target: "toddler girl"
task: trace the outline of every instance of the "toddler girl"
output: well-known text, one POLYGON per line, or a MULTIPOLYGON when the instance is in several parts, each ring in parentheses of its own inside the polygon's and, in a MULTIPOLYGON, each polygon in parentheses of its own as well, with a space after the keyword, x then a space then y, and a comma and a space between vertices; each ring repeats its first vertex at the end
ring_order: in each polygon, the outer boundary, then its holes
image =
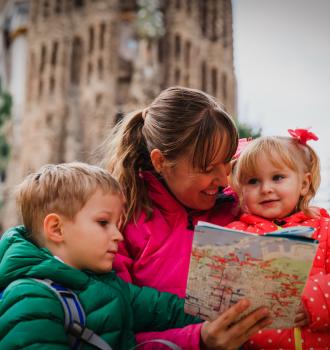
POLYGON ((320 169, 318 156, 312 148, 306 142, 310 140, 317 140, 316 136, 307 130, 301 129, 289 130, 291 137, 261 137, 250 142, 238 157, 232 172, 232 183, 240 198, 244 213, 240 216, 239 220, 227 225, 231 228, 259 234, 275 231, 282 227, 299 226, 311 226, 315 228, 314 237, 319 241, 319 245, 302 299, 303 306, 298 310, 295 322, 298 327, 291 329, 263 330, 249 340, 246 344, 246 349, 329 349, 330 339, 330 309, 329 216, 324 209, 309 208, 309 202, 314 197, 320 182, 320 169))

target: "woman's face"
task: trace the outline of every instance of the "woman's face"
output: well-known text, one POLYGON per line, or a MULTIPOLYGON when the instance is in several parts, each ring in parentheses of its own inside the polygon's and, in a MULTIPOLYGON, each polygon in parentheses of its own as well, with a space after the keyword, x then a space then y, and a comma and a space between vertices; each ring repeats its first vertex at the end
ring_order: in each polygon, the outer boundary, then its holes
POLYGON ((219 187, 226 187, 228 184, 227 179, 230 169, 230 163, 223 163, 223 152, 218 152, 218 155, 215 157, 213 162, 209 165, 205 171, 196 169, 193 168, 190 157, 184 156, 176 160, 175 165, 169 166, 164 166, 161 172, 164 179, 173 195, 185 206, 192 209, 201 210, 206 210, 211 209, 214 205, 219 191, 219 187))

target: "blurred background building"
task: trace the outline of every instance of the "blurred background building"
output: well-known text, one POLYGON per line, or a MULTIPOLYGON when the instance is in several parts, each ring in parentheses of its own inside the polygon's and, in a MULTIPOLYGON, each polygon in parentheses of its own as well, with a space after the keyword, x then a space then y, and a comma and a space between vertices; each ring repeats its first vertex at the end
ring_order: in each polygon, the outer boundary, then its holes
POLYGON ((0 0, 0 92, 8 92, 12 98, 10 118, 1 126, 10 148, 9 162, 2 176, 2 194, 0 221, 3 229, 18 222, 14 202, 11 195, 13 187, 27 174, 45 164, 80 160, 92 162, 91 154, 104 138, 107 132, 124 113, 146 106, 162 89, 172 85, 180 85, 201 89, 215 96, 225 107, 231 115, 236 116, 236 85, 233 62, 232 4, 229 0, 31 0, 0 0))

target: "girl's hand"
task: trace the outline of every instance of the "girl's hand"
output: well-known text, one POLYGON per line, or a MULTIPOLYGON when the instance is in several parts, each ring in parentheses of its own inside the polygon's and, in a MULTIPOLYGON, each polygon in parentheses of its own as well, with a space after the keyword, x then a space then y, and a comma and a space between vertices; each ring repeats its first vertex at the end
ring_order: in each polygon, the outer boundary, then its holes
POLYGON ((296 316, 294 320, 295 323, 294 324, 295 327, 300 327, 307 326, 309 323, 309 317, 308 313, 304 307, 301 303, 297 311, 296 316))
POLYGON ((201 349, 210 350, 233 350, 238 348, 250 338, 254 334, 258 331, 271 324, 272 321, 269 317, 269 311, 265 308, 260 308, 251 313, 239 321, 235 323, 240 314, 246 310, 249 306, 249 301, 244 299, 240 301, 218 317, 217 319, 211 322, 205 321, 201 330, 201 349))

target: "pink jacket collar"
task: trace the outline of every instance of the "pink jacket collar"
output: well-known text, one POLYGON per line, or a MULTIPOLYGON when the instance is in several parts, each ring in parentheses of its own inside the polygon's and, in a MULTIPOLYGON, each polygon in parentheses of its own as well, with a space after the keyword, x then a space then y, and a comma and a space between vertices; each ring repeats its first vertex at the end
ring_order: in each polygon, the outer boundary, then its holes
POLYGON ((149 196, 154 203, 162 210, 169 212, 176 212, 182 210, 183 207, 175 198, 160 180, 156 177, 154 173, 150 171, 145 171, 141 173, 141 177, 148 183, 148 192, 149 196))

